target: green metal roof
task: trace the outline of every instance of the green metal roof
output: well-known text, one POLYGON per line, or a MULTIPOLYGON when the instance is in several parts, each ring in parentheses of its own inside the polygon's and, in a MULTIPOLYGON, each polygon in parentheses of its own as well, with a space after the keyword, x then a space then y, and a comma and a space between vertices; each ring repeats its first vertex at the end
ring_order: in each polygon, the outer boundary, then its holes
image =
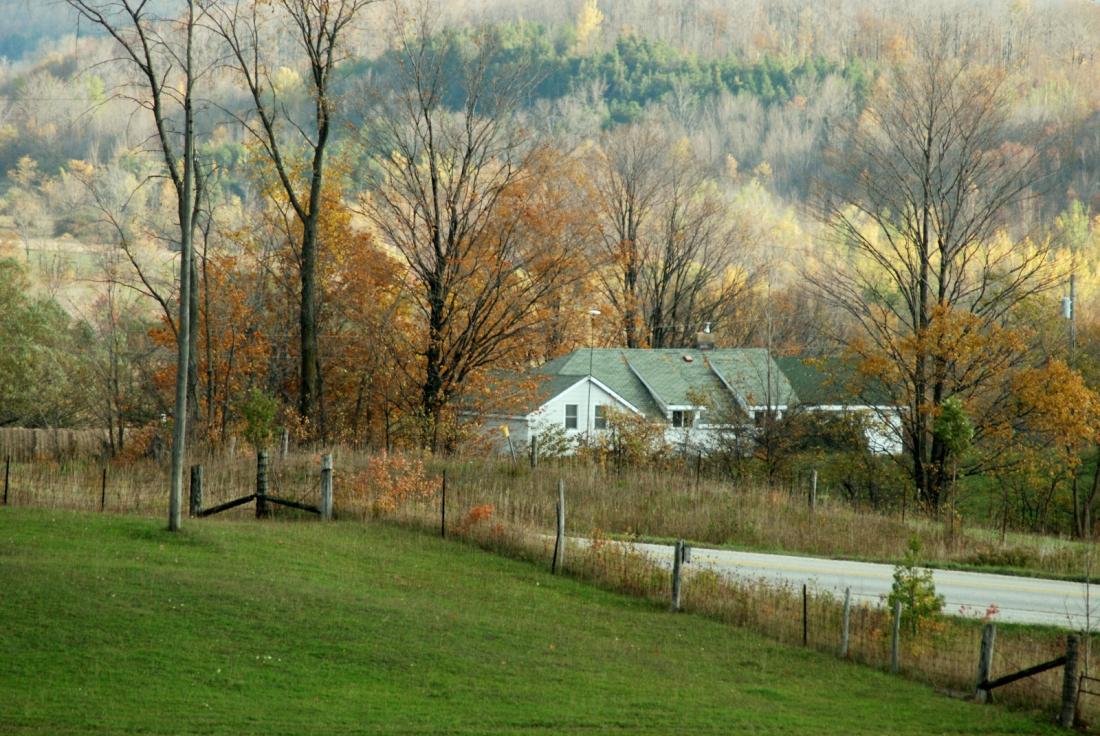
POLYGON ((749 406, 785 406, 797 401, 796 394, 788 380, 765 348, 751 349, 723 350, 708 351, 713 368, 749 406))
POLYGON ((622 397, 645 415, 654 418, 665 417, 664 407, 707 405, 713 416, 726 416, 737 411, 739 405, 756 406, 767 404, 782 405, 789 403, 792 397, 790 385, 764 349, 720 349, 703 351, 692 349, 628 349, 602 348, 590 350, 583 348, 549 362, 535 370, 537 374, 553 376, 539 391, 540 396, 547 398, 567 388, 577 379, 588 375, 590 359, 592 376, 622 397))
MULTIPOLYGON (((663 413, 643 384, 630 369, 621 350, 605 349, 595 349, 591 351, 592 376, 616 393, 647 417, 662 417, 663 413)), ((579 379, 589 374, 589 350, 580 349, 545 364, 535 371, 539 374, 549 374, 555 376, 555 383, 563 377, 569 377, 569 381, 561 389, 567 388, 579 379)))
POLYGON ((821 358, 781 357, 776 359, 781 370, 788 378, 801 404, 815 406, 827 405, 840 406, 863 405, 884 406, 894 404, 886 388, 877 381, 860 375, 856 368, 851 362, 835 357, 821 358))

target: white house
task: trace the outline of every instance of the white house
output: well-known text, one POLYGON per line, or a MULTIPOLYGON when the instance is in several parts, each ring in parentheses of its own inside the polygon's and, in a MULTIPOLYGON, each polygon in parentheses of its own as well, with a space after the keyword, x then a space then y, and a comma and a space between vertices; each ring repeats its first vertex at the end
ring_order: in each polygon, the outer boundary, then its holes
POLYGON ((896 454, 902 450, 900 413, 882 388, 846 379, 855 374, 840 361, 808 361, 794 357, 772 358, 765 349, 580 349, 542 365, 523 378, 534 381, 534 387, 508 408, 479 416, 503 452, 509 447, 500 427, 506 427, 513 448, 528 445, 534 435, 556 434, 574 443, 596 438, 607 430, 610 411, 633 414, 663 425, 669 444, 702 449, 715 446, 721 436, 732 428, 751 428, 767 411, 779 416, 792 409, 863 416, 868 449, 878 454, 896 454))
POLYGON ((532 397, 516 411, 494 413, 482 418, 491 429, 506 424, 513 445, 527 444, 532 436, 552 426, 560 428, 568 439, 580 441, 606 431, 608 411, 628 412, 665 424, 668 442, 706 448, 716 440, 717 432, 733 423, 750 423, 759 413, 770 410, 781 414, 794 398, 789 383, 765 349, 626 349, 580 349, 533 370, 531 377, 538 383, 532 397))

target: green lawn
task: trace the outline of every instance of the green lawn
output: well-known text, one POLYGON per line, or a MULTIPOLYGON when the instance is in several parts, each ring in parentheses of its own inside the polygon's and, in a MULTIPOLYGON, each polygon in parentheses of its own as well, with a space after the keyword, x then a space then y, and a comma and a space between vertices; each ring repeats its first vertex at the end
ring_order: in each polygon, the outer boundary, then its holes
POLYGON ((87 733, 244 734, 458 733, 899 734, 1044 733, 1044 725, 1027 715, 948 699, 922 686, 812 652, 787 647, 703 618, 668 613, 652 604, 618 596, 462 545, 382 524, 191 521, 179 535, 163 532, 161 520, 0 507, 0 733, 87 733))

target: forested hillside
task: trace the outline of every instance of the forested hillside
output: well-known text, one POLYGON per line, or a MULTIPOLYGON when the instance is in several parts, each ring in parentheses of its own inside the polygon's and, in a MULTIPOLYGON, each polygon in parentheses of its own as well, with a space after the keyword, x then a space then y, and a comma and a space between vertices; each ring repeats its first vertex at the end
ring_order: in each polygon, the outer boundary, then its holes
POLYGON ((936 506, 948 492, 949 476, 993 472, 1006 453, 1027 453, 1012 482, 1066 487, 1100 420, 1096 336, 1100 327, 1100 5, 1082 0, 946 3, 855 0, 820 5, 774 0, 381 3, 229 0, 135 4, 70 0, 60 3, 2 2, 11 22, 0 35, 0 332, 9 348, 0 359, 0 424, 107 427, 115 454, 128 452, 130 431, 187 414, 195 440, 223 444, 265 415, 306 438, 450 450, 471 439, 458 417, 481 406, 502 372, 531 367, 579 346, 681 347, 709 324, 721 345, 766 347, 779 354, 844 355, 911 412, 903 431, 916 494, 936 506), (953 397, 972 421, 974 448, 965 458, 933 426, 953 397), (1073 339, 1059 303, 1074 278, 1073 339), (1057 385, 1059 394, 1026 392, 1032 384, 1057 385))

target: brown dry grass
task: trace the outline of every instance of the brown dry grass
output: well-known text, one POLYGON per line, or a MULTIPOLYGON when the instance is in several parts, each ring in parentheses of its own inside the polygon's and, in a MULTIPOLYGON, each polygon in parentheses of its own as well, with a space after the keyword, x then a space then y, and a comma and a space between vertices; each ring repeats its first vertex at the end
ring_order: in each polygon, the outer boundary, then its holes
POLYGON ((89 459, 104 456, 108 440, 105 430, 33 429, 4 427, 0 429, 0 463, 9 458, 17 462, 42 462, 78 459, 89 459))
MULTIPOLYGON (((815 512, 810 512, 803 497, 758 485, 740 485, 704 477, 699 482, 676 471, 649 469, 610 474, 595 467, 565 462, 530 468, 479 459, 470 461, 430 459, 425 462, 428 480, 434 483, 446 471, 451 509, 458 515, 475 506, 493 505, 496 519, 526 527, 545 529, 552 528, 558 480, 565 482, 570 532, 585 535, 597 529, 620 537, 683 538, 701 543, 833 557, 895 561, 903 558, 910 537, 920 538, 924 556, 931 564, 973 566, 995 570, 1078 577, 1085 575, 1089 548, 1087 544, 1053 537, 1009 532, 1002 544, 999 530, 970 525, 948 535, 942 522, 910 513, 907 518, 854 508, 842 500, 820 494, 815 512)), ((103 464, 88 460, 12 461, 11 487, 12 503, 85 509, 99 509, 103 464)), ((148 460, 109 465, 105 510, 158 514, 167 506, 167 466, 148 460)), ((201 462, 205 469, 204 502, 208 507, 255 491, 255 455, 243 450, 232 457, 226 453, 197 454, 191 462, 201 462)), ((271 494, 314 504, 319 500, 320 452, 297 451, 284 458, 271 453, 269 480, 271 494)), ((357 501, 348 495, 360 478, 369 477, 371 454, 339 448, 334 451, 336 510, 350 511, 357 501)))

